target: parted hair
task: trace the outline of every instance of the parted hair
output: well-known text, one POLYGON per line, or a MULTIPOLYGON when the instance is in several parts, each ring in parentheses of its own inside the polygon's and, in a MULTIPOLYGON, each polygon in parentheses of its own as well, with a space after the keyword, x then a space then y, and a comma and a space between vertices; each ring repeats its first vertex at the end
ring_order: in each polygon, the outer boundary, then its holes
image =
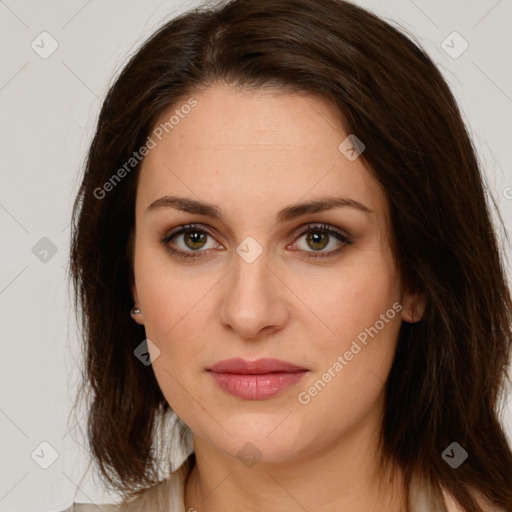
POLYGON ((389 203, 391 247, 405 287, 425 296, 427 307, 418 323, 402 322, 395 356, 386 385, 386 402, 380 440, 382 468, 392 463, 403 471, 406 495, 413 474, 418 473, 435 488, 445 487, 466 512, 482 511, 470 489, 474 489, 496 505, 512 511, 512 452, 500 418, 508 385, 512 337, 512 303, 498 227, 492 220, 493 207, 507 235, 468 131, 454 97, 440 71, 412 35, 360 7, 343 0, 236 0, 206 3, 168 20, 144 42, 115 78, 102 105, 72 212, 70 270, 85 364, 77 400, 87 399, 87 438, 93 460, 105 484, 129 497, 137 496, 161 480, 157 458, 169 444, 182 442, 180 435, 163 437, 157 447, 156 439, 172 413, 150 366, 142 365, 133 352, 145 338, 144 328, 131 320, 135 202, 140 161, 104 194, 97 191, 145 144, 156 123, 169 108, 217 83, 225 83, 249 90, 265 89, 315 96, 333 106, 344 132, 355 134, 366 146, 359 158, 383 190, 389 203), (455 471, 443 458, 442 452, 455 440, 469 455, 455 471))

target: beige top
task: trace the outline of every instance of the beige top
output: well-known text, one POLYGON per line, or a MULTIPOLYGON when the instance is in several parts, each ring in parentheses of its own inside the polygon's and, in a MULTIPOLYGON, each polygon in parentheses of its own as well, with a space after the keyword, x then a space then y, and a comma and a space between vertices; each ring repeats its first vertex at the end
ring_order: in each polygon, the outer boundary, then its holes
MULTIPOLYGON (((103 504, 99 505, 88 503, 76 503, 62 512, 182 512, 186 512, 184 500, 185 480, 192 466, 192 460, 190 456, 170 475, 168 480, 161 482, 136 499, 130 502, 123 507, 115 504, 103 504)), ((444 491, 442 496, 414 480, 411 487, 412 512, 464 512, 455 503, 451 497, 444 491)), ((502 508, 482 504, 484 512, 505 512, 502 508)))

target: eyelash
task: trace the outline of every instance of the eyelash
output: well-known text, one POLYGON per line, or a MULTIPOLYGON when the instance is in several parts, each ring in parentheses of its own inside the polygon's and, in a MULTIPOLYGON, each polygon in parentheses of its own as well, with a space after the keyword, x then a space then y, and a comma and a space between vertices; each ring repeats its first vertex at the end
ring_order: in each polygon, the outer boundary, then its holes
MULTIPOLYGON (((347 245, 355 243, 349 236, 339 231, 332 229, 328 224, 309 224, 295 236, 299 238, 310 232, 314 232, 331 235, 343 243, 342 247, 325 253, 321 253, 316 251, 306 251, 304 257, 311 258, 320 258, 331 257, 339 253, 347 245)), ((174 255, 184 259, 189 260, 204 257, 197 254, 206 252, 209 250, 183 251, 172 248, 169 242, 176 236, 192 231, 204 234, 214 238, 212 234, 206 229, 196 224, 188 224, 177 227, 163 237, 159 238, 159 242, 169 251, 174 255)))

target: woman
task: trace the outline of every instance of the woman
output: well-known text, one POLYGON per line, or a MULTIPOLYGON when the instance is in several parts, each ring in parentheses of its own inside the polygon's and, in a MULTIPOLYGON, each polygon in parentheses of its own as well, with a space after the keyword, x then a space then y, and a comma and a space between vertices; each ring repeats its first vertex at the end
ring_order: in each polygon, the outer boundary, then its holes
MULTIPOLYGON (((91 452, 107 484, 124 495, 123 504, 102 507, 106 510, 187 511, 252 510, 316 510, 455 511, 512 510, 512 452, 497 414, 510 363, 512 303, 475 153, 454 98, 435 65, 416 44, 373 14, 342 0, 235 0, 189 12, 165 24, 140 48, 120 74, 104 102, 74 210, 71 268, 83 327, 86 368, 84 387, 92 393, 87 426, 91 452)), ((89 510, 91 506, 76 504, 71 510, 89 510)))

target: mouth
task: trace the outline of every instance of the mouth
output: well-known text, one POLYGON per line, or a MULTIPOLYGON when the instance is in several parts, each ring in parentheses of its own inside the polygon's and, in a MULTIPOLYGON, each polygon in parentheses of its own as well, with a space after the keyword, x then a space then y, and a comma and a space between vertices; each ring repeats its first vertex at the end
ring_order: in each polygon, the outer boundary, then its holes
POLYGON ((207 370, 219 387, 224 391, 234 396, 248 400, 257 400, 266 399, 274 396, 293 385, 297 384, 310 370, 285 361, 269 358, 264 358, 253 361, 244 360, 240 358, 236 358, 218 362, 207 370))

